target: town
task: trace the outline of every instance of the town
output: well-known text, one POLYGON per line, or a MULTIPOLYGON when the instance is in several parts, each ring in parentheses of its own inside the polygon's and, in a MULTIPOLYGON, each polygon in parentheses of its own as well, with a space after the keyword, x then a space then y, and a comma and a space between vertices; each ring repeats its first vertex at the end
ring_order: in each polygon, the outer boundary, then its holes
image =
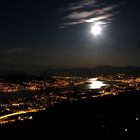
MULTIPOLYGON (((13 123, 16 121, 21 121, 33 119, 34 114, 40 111, 48 109, 51 106, 53 106, 62 102, 65 101, 71 102, 75 100, 80 100, 88 98, 101 98, 107 96, 116 96, 122 93, 132 91, 139 91, 140 89, 140 77, 138 76, 130 76, 123 74, 119 74, 115 75, 97 75, 95 79, 96 80, 100 81, 104 81, 105 85, 99 88, 85 87, 84 88, 84 84, 92 78, 88 77, 66 77, 54 76, 50 78, 41 80, 31 79, 31 80, 27 82, 24 81, 18 84, 5 82, 3 78, 3 80, 1 80, 0 87, 0 91, 1 95, 6 95, 8 96, 12 94, 16 94, 15 98, 10 98, 4 102, 5 101, 1 102, 0 107, 0 124, 3 125, 7 123, 13 123), (28 95, 22 97, 20 94, 25 94, 23 93, 28 93, 28 95)), ((96 84, 94 83, 89 83, 92 84, 96 84)))

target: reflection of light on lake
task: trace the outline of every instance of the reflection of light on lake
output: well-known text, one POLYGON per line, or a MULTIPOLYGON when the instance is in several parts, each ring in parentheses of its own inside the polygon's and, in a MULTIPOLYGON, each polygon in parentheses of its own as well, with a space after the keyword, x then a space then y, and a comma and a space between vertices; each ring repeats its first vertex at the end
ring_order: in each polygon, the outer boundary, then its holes
POLYGON ((89 83, 88 87, 91 89, 98 89, 104 86, 106 86, 106 83, 105 85, 103 81, 98 81, 97 78, 93 78, 91 79, 90 79, 86 82, 90 82, 89 83))

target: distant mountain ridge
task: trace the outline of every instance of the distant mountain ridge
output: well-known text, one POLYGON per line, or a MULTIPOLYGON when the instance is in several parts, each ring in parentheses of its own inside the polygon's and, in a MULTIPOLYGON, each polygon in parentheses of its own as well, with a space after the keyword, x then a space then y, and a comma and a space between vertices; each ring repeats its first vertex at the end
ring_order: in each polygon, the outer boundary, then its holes
POLYGON ((75 76, 90 76, 94 75, 92 76, 99 74, 117 74, 121 73, 128 74, 140 75, 140 67, 132 66, 123 67, 111 66, 97 66, 99 67, 91 68, 81 68, 65 69, 52 69, 44 71, 42 71, 42 74, 56 75, 75 76))
POLYGON ((120 73, 136 75, 140 75, 140 67, 132 66, 123 67, 111 66, 97 66, 99 67, 91 68, 80 68, 64 69, 48 69, 40 71, 25 72, 23 71, 6 71, 0 72, 0 75, 32 75, 45 76, 50 75, 67 76, 93 76, 99 74, 116 74, 120 73))

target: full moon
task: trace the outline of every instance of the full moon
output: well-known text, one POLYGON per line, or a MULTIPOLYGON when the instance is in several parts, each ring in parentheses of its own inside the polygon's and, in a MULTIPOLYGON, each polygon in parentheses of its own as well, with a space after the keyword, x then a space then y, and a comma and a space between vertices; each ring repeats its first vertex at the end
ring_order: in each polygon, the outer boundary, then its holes
POLYGON ((98 24, 94 24, 91 28, 91 33, 92 33, 96 36, 100 35, 102 30, 101 26, 98 24))

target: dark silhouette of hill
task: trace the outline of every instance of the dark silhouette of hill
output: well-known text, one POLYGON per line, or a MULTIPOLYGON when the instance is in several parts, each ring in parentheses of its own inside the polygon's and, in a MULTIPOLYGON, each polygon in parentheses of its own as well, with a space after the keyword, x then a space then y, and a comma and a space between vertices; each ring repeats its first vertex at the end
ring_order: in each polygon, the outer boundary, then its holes
POLYGON ((125 67, 109 66, 98 66, 100 67, 90 68, 81 68, 65 69, 53 69, 42 71, 41 73, 44 75, 48 74, 49 75, 53 75, 68 76, 94 76, 98 74, 116 74, 120 73, 129 74, 133 75, 132 74, 136 75, 140 74, 140 67, 129 66, 125 67))
POLYGON ((27 83, 27 81, 36 80, 44 80, 42 79, 46 80, 45 79, 49 80, 53 78, 49 76, 35 75, 37 74, 31 74, 27 73, 29 74, 17 74, 3 75, 0 76, 0 80, 4 82, 17 83, 21 83, 26 81, 27 83))
POLYGON ((55 75, 62 76, 94 76, 98 74, 116 74, 121 73, 135 75, 139 75, 140 71, 140 67, 132 66, 123 67, 111 66, 97 66, 99 67, 91 68, 81 68, 65 69, 50 69, 39 71, 28 72, 20 71, 6 71, 0 72, 0 77, 4 77, 4 76, 8 78, 15 77, 15 78, 19 77, 20 78, 19 76, 21 76, 21 78, 27 78, 31 77, 29 78, 36 77, 43 77, 55 75))
POLYGON ((95 73, 100 74, 116 74, 120 73, 129 74, 139 74, 140 72, 140 67, 126 66, 128 67, 121 67, 107 66, 98 66, 100 67, 96 67, 94 70, 95 73))
POLYGON ((5 125, 4 128, 11 128, 17 130, 24 130, 24 133, 28 133, 31 130, 36 133, 33 135, 49 136, 53 137, 57 136, 57 138, 66 138, 83 137, 95 139, 103 139, 101 138, 108 139, 131 139, 135 140, 140 138, 140 91, 132 91, 134 92, 129 92, 116 96, 110 96, 101 98, 80 100, 71 102, 66 101, 49 108, 45 111, 40 112, 35 115, 33 120, 29 121, 17 122, 15 124, 5 125))

